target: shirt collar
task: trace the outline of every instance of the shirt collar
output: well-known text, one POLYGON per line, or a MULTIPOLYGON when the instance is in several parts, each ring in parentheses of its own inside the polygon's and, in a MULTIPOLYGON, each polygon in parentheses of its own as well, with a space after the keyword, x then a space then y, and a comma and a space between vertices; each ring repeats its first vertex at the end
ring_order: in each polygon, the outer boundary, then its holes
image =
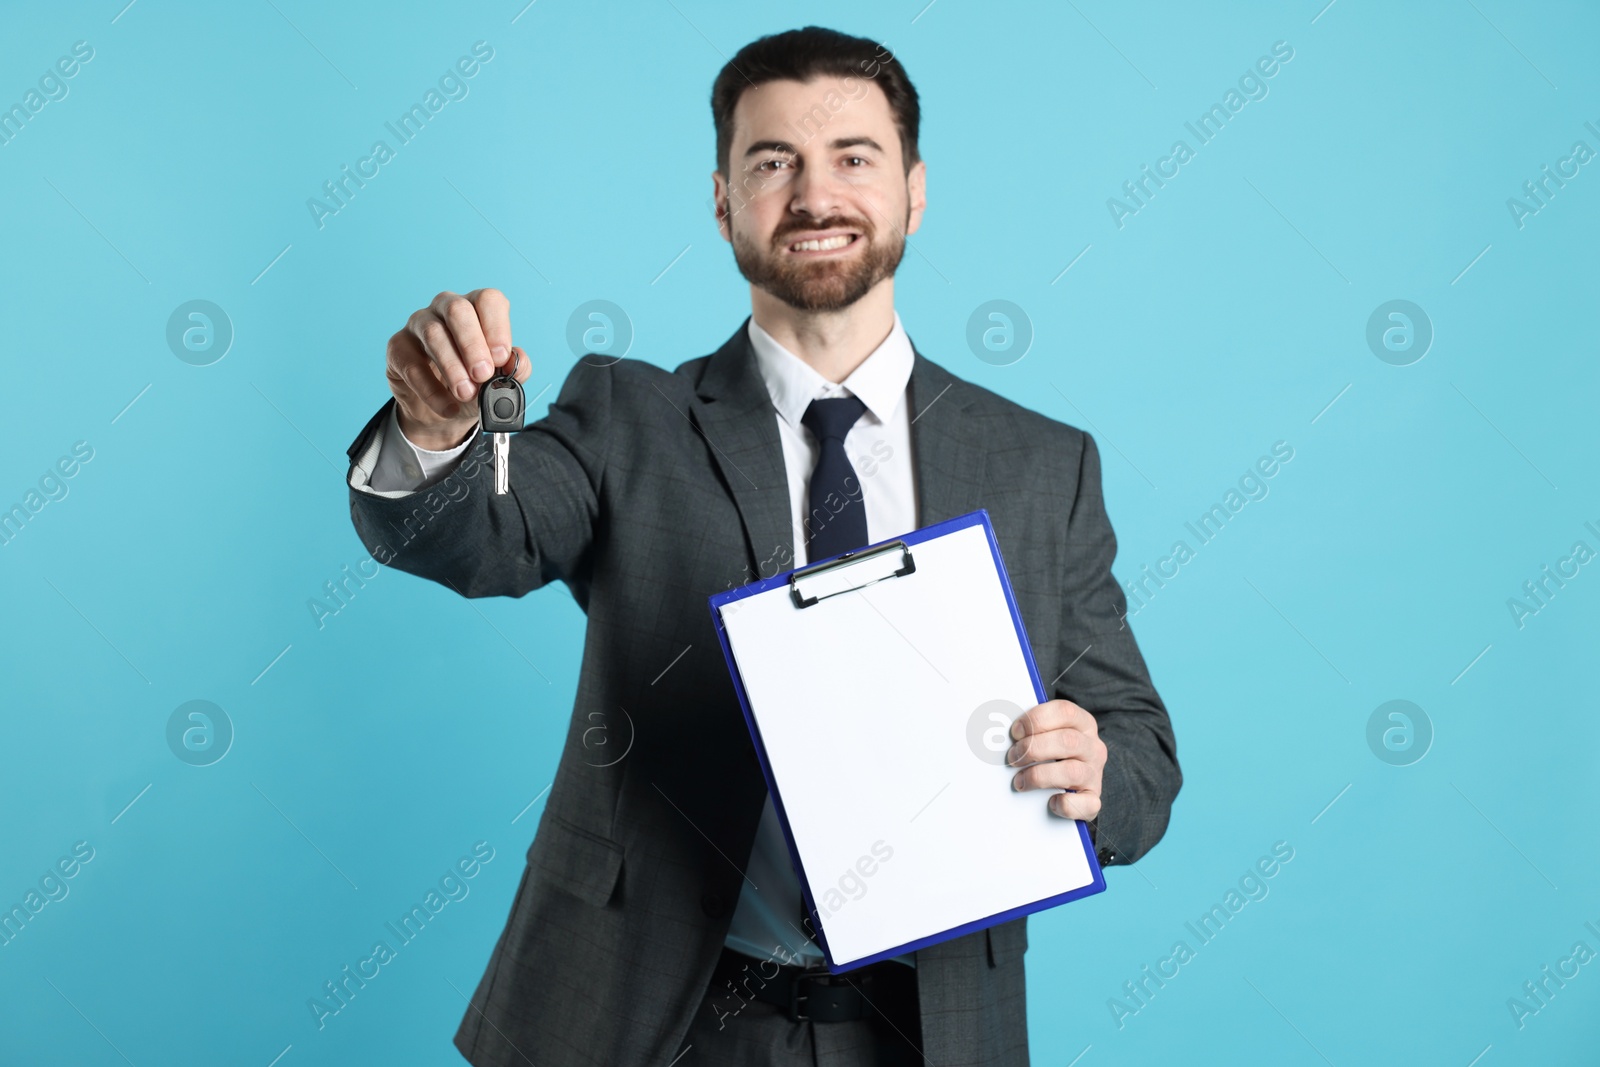
POLYGON ((882 423, 887 423, 904 396, 914 363, 914 351, 896 310, 893 327, 883 342, 840 384, 831 383, 807 363, 778 342, 751 317, 748 332, 758 366, 778 415, 796 428, 812 400, 825 396, 853 395, 861 399, 868 411, 882 423))

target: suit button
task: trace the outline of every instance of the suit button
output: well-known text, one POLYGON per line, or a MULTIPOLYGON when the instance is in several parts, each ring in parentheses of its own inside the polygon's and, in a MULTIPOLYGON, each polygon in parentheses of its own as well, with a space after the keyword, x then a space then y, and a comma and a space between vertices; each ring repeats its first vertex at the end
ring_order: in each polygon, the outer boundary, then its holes
POLYGON ((720 894, 708 891, 702 894, 700 903, 703 912, 710 918, 718 918, 725 914, 727 909, 727 904, 725 900, 720 894))

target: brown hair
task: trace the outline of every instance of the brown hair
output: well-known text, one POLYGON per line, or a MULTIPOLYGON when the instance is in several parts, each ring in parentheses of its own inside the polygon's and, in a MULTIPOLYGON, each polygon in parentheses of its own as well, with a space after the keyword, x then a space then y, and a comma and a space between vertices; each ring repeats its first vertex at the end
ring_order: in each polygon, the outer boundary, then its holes
POLYGON ((892 52, 877 42, 812 25, 799 29, 762 37, 746 45, 722 68, 714 82, 711 95, 718 170, 728 176, 734 108, 745 90, 771 81, 788 80, 806 82, 820 76, 860 77, 876 83, 886 95, 900 138, 905 167, 908 172, 920 158, 917 145, 920 120, 918 96, 905 71, 892 52))

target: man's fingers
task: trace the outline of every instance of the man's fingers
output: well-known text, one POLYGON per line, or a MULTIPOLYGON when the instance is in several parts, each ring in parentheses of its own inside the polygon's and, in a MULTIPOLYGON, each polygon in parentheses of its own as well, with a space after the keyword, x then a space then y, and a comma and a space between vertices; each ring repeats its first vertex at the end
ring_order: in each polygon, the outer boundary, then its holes
POLYGON ((1097 734, 1097 727, 1093 716, 1081 707, 1068 700, 1056 699, 1035 706, 1017 718, 1013 724, 1010 735, 1016 741, 1028 735, 1066 728, 1080 729, 1091 734, 1097 734))
POLYGON ((1006 755, 1006 764, 1016 766, 1040 761, 1075 758, 1091 761, 1104 749, 1104 743, 1097 738, 1082 731, 1068 728, 1027 735, 1012 744, 1006 755))
MULTIPOLYGON (((481 288, 466 295, 475 308, 478 321, 492 367, 497 371, 506 366, 512 347, 512 337, 509 313, 509 302, 502 292, 493 288, 481 288)), ((475 380, 482 381, 490 377, 487 373, 480 377, 474 368, 473 375, 475 380)))
POLYGON ((1035 764, 1017 772, 1013 781, 1013 788, 1019 791, 1042 788, 1062 789, 1067 788, 1098 792, 1102 775, 1100 771, 1084 760, 1066 759, 1035 764))
MULTIPOLYGON (((448 328, 456 351, 471 380, 481 383, 493 375, 493 364, 478 310, 473 301, 454 293, 441 293, 435 300, 432 309, 448 328)), ((467 396, 462 396, 458 385, 456 391, 459 398, 465 400, 467 396)))
POLYGON ((1071 701, 1058 699, 1035 706, 1015 721, 1012 732, 1013 744, 1007 754, 1007 764, 1017 766, 1030 763, 1013 776, 1012 787, 1016 790, 1047 789, 1070 790, 1051 796, 1047 802, 1050 812, 1068 818, 1087 820, 1098 815, 1107 748, 1099 736, 1094 716, 1071 701))
POLYGON ((450 330, 432 305, 413 314, 408 321, 407 330, 417 341, 424 355, 436 367, 441 379, 457 399, 465 401, 474 395, 475 388, 460 357, 450 330))
POLYGON ((1100 797, 1096 794, 1085 792, 1065 792, 1052 795, 1047 802, 1048 809, 1054 814, 1067 818, 1089 821, 1098 815, 1102 806, 1100 797))

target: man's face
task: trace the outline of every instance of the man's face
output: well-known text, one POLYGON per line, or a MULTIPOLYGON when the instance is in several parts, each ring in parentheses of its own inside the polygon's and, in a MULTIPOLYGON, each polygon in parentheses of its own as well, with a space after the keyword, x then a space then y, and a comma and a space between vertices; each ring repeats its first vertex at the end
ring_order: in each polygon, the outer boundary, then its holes
POLYGON ((799 310, 834 311, 850 306, 894 272, 904 252, 905 236, 918 229, 924 208, 924 166, 919 160, 908 176, 891 110, 882 90, 863 77, 823 77, 804 83, 783 79, 746 90, 735 107, 728 177, 713 173, 720 229, 732 245, 739 271, 750 283, 799 310))

